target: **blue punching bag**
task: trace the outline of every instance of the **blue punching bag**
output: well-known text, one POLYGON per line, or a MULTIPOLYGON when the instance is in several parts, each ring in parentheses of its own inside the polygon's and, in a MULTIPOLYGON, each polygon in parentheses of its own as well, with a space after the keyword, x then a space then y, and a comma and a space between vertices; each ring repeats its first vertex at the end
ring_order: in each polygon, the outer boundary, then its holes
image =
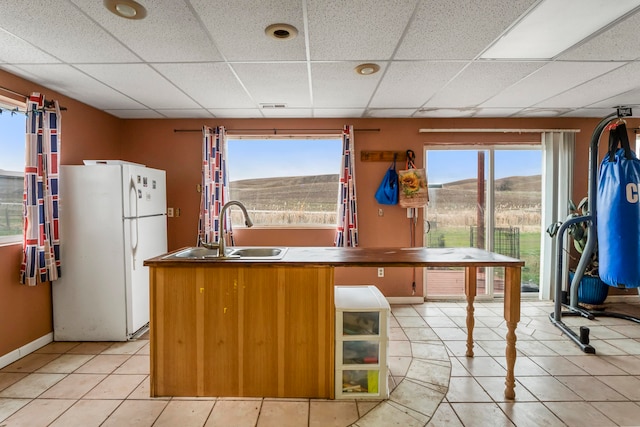
POLYGON ((620 124, 609 132, 609 151, 600 164, 597 211, 597 228, 600 278, 608 285, 617 287, 632 288, 640 287, 640 162, 630 148, 625 124, 620 124), (622 148, 618 149, 618 143, 622 148))

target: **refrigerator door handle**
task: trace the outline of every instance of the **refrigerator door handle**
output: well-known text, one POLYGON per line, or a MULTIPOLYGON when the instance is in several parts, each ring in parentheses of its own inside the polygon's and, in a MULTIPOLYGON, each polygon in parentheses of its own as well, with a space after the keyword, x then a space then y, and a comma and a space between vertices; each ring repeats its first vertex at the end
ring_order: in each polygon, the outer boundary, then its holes
POLYGON ((133 176, 130 177, 129 193, 130 203, 130 208, 136 207, 134 211, 130 212, 131 221, 130 222, 131 244, 132 255, 133 259, 132 266, 135 271, 136 263, 136 253, 138 246, 139 241, 138 230, 138 201, 139 197, 138 192, 136 188, 135 181, 133 176), (133 196, 134 203, 131 203, 131 196, 133 196))

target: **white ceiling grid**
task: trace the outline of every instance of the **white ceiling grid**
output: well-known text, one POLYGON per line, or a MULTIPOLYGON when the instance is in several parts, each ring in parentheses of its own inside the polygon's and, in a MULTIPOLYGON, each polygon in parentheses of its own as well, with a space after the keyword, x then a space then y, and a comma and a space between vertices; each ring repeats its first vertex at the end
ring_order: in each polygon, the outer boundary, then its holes
POLYGON ((599 117, 609 114, 616 105, 640 105, 640 14, 637 9, 551 59, 482 60, 481 55, 513 27, 543 3, 563 0, 309 0, 138 0, 148 11, 144 20, 128 20, 113 15, 97 0, 3 0, 0 4, 0 68, 122 118, 397 117, 599 117), (265 27, 275 23, 287 23, 297 28, 298 36, 289 40, 277 40, 265 34, 265 27), (380 72, 366 76, 355 74, 354 67, 367 61, 380 64, 380 72), (285 104, 286 108, 264 108, 262 104, 285 104))

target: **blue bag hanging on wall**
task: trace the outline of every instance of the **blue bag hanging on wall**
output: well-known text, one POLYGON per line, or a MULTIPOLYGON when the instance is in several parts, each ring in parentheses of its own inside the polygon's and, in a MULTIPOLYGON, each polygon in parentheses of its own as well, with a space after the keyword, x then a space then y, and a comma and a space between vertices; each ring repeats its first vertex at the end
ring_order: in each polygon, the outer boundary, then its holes
POLYGON ((639 198, 640 176, 640 162, 630 148, 625 124, 620 124, 609 132, 609 152, 601 162, 599 176, 597 212, 597 228, 600 278, 610 286, 630 288, 640 287, 640 202, 639 198), (618 149, 618 142, 622 148, 618 149))
POLYGON ((398 175, 396 169, 396 157, 395 154, 393 163, 386 172, 381 183, 376 191, 375 196, 376 199, 379 204, 392 205, 396 205, 398 202, 398 175))

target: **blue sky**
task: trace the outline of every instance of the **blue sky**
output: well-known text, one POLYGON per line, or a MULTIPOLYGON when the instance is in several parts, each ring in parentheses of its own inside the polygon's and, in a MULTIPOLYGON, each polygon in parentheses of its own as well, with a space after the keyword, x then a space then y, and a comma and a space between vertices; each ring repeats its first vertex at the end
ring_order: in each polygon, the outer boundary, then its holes
POLYGON ((0 114, 0 153, 3 153, 0 157, 0 169, 11 171, 24 172, 24 164, 25 158, 24 154, 25 136, 25 115, 20 113, 12 115, 10 111, 2 110, 2 114, 0 114))
MULTIPOLYGON (((477 151, 473 150, 428 150, 427 169, 429 184, 440 184, 477 177, 477 151)), ((495 179, 513 176, 528 176, 541 174, 542 158, 542 150, 495 150, 495 179)), ((485 155, 485 170, 487 170, 488 162, 488 155, 485 155)))
POLYGON ((227 157, 229 165, 229 181, 266 177, 299 176, 310 175, 338 174, 341 166, 340 159, 342 148, 342 139, 273 139, 263 140, 244 139, 240 140, 230 140, 228 144, 227 157))

